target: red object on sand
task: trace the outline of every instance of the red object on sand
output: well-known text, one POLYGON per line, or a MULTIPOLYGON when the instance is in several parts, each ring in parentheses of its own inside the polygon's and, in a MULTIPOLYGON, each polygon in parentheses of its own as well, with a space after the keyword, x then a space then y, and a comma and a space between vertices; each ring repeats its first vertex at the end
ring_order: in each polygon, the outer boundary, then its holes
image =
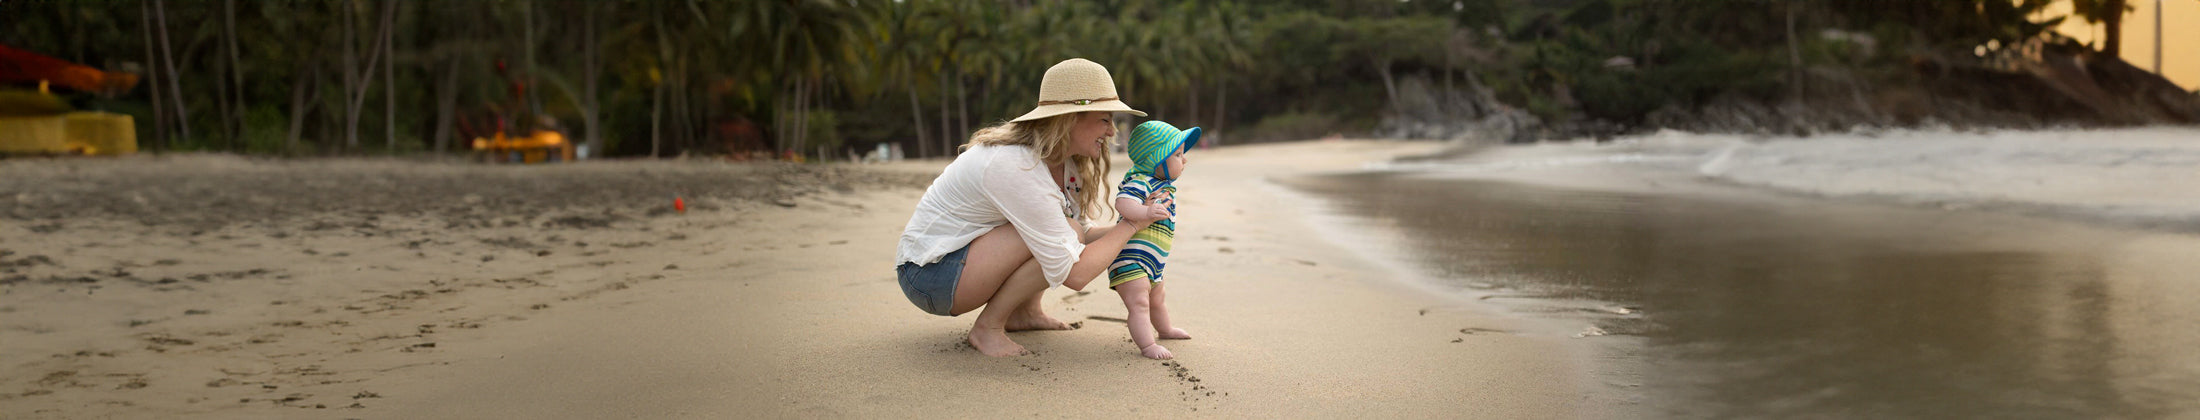
POLYGON ((680 213, 685 213, 685 207, 683 199, 679 197, 675 197, 673 201, 673 206, 676 211, 680 213))

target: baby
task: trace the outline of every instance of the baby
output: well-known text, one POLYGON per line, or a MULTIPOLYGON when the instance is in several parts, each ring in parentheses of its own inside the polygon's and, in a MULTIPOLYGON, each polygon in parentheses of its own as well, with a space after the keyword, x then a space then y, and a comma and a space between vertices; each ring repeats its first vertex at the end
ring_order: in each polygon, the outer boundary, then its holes
MULTIPOLYGON (((1184 330, 1172 326, 1164 303, 1163 268, 1173 242, 1175 226, 1173 218, 1157 221, 1135 233, 1109 267, 1110 287, 1119 293, 1128 311, 1127 322, 1134 344, 1138 346, 1143 356, 1155 359, 1171 359, 1173 354, 1155 339, 1190 339, 1184 330)), ((1150 212, 1149 206, 1164 206, 1171 215, 1175 214, 1173 181, 1180 177, 1186 166, 1185 151, 1196 145, 1202 131, 1197 126, 1184 131, 1162 121, 1148 121, 1133 129, 1128 146, 1133 165, 1121 183, 1115 207, 1122 213, 1150 212)))

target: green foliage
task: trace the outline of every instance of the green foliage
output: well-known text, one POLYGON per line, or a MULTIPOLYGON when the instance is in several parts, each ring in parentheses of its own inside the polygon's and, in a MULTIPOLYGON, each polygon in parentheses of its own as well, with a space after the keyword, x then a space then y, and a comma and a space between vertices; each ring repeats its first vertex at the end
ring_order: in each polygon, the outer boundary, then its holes
POLYGON ((240 137, 241 151, 254 154, 279 154, 283 152, 285 137, 284 126, 287 122, 287 116, 281 107, 269 104, 253 106, 249 111, 245 112, 244 131, 240 137))
MULTIPOLYGON (((251 153, 370 152, 394 138, 397 150, 429 150, 446 130, 456 145, 505 121, 508 130, 529 127, 537 114, 551 116, 575 140, 597 127, 609 154, 716 153, 751 147, 812 152, 818 147, 863 149, 898 142, 913 155, 942 156, 974 129, 1029 110, 1046 67, 1079 56, 1109 66, 1124 101, 1159 118, 1243 139, 1308 137, 1364 129, 1397 112, 1397 79, 1470 80, 1500 101, 1556 122, 1581 117, 1633 124, 1659 108, 1695 106, 1725 94, 1772 100, 1786 94, 1797 65, 1839 67, 1872 77, 1896 77, 1917 56, 1961 61, 1980 44, 2011 45, 2041 36, 2058 21, 2038 16, 2053 0, 1277 0, 1101 0, 1097 1, 917 0, 466 1, 398 4, 390 62, 394 88, 375 69, 358 110, 345 90, 345 56, 365 62, 384 0, 272 1, 228 0, 17 0, 0 2, 0 43, 98 67, 151 76, 125 96, 95 102, 137 116, 147 148, 197 148, 251 153), (169 89, 166 64, 148 51, 152 5, 161 5, 181 95, 152 102, 154 89, 169 89), (348 112, 357 112, 362 148, 342 147, 348 112), (1827 29, 1871 36, 1874 46, 1817 37, 1827 29), (158 124, 154 109, 172 116, 179 102, 189 121, 158 124), (175 144, 152 144, 155 133, 175 138, 175 144), (586 51, 602 52, 593 72, 586 51), (1785 24, 1797 16, 1794 43, 1785 24), (385 116, 386 95, 397 111, 385 116), (232 61, 228 43, 242 47, 232 61)), ((2087 20, 2110 16, 2111 0, 2070 0, 2087 20)))
POLYGON ((844 144, 839 129, 841 124, 835 112, 829 111, 821 111, 809 113, 807 122, 810 132, 810 147, 823 147, 829 149, 838 149, 844 144))

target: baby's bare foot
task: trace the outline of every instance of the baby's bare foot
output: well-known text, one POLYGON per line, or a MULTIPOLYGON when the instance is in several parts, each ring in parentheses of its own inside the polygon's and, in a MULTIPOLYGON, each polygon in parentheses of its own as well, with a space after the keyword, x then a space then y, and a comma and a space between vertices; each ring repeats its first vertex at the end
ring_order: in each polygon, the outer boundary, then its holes
POLYGON ((1075 328, 1071 325, 1042 314, 1025 314, 1013 315, 1006 323, 1005 331, 1012 332, 1038 330, 1070 330, 1075 328))
POLYGON ((1177 339, 1179 340, 1192 338, 1187 332, 1180 328, 1172 328, 1174 327, 1165 329, 1159 331, 1158 337, 1161 339, 1177 339))
POLYGON ((1173 359, 1173 353, 1164 347, 1158 344, 1149 345, 1142 349, 1142 355, 1151 359, 1164 360, 1173 359))
POLYGON ((994 357, 1019 356, 1029 354, 1028 350, 1008 338, 1002 329, 974 329, 968 334, 968 342, 982 353, 994 357))

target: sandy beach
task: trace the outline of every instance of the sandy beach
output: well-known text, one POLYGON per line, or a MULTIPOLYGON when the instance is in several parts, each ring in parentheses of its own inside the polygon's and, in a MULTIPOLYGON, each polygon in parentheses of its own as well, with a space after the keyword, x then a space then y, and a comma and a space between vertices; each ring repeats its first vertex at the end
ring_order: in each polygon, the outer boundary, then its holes
POLYGON ((1185 221, 1172 267, 1174 312, 1197 339, 1175 343, 1176 361, 1143 360, 1129 347, 1120 300, 1107 292, 1048 291, 1046 309, 1081 330, 1013 334, 1037 356, 985 358, 961 342, 971 318, 926 316, 901 297, 890 270, 894 241, 924 185, 944 161, 885 165, 742 165, 707 162, 612 162, 518 168, 403 161, 280 162, 205 156, 0 162, 11 217, 0 221, 0 343, 0 413, 10 418, 720 418, 731 417, 1216 416, 1595 417, 1576 343, 1562 334, 1539 334, 1524 321, 1454 298, 1427 293, 1307 227, 1307 204, 1267 183, 1270 177, 1351 169, 1396 156, 1434 152, 1441 144, 1350 141, 1221 148, 1200 153, 1196 174, 1181 182, 1185 221), (684 214, 670 209, 675 194, 688 204, 684 214))
MULTIPOLYGON (((733 164, 708 161, 612 162, 523 167, 389 160, 276 161, 210 156, 0 160, 0 358, 0 418, 600 418, 1101 416, 1603 418, 1644 414, 1636 376, 1607 351, 1630 337, 1577 338, 1589 321, 1526 315, 1431 280, 1378 247, 1327 213, 1331 206, 1278 180, 1361 170, 1728 201, 1740 207, 1840 207, 1868 232, 1902 232, 1878 213, 1949 232, 1945 242, 2098 259, 2131 308, 2176 308, 2158 299, 2190 288, 2172 279, 2200 243, 2184 232, 2200 210, 2176 175, 2196 147, 2177 143, 2189 129, 2143 129, 2105 132, 1895 133, 1803 140, 1663 133, 1600 144, 1584 142, 1459 150, 1429 142, 1325 141, 1202 149, 1183 182, 1179 245, 1172 262, 1172 311, 1196 339, 1171 343, 1176 361, 1141 359, 1129 345, 1119 298, 1104 290, 1046 292, 1046 311, 1081 329, 1013 334, 1034 356, 989 359, 961 342, 972 318, 926 316, 900 295, 891 270, 894 242, 917 199, 944 160, 862 165, 733 164)), ((2114 362, 2143 388, 2182 382, 2183 370, 2148 367, 2181 359, 2149 356, 2114 362)), ((2116 331, 2140 331, 2165 325, 2156 311, 2121 316, 2116 331)), ((2185 336, 2138 335, 2119 338, 2140 349, 2179 344, 2185 336)), ((1419 220, 1361 226, 1395 231, 1419 220)))

